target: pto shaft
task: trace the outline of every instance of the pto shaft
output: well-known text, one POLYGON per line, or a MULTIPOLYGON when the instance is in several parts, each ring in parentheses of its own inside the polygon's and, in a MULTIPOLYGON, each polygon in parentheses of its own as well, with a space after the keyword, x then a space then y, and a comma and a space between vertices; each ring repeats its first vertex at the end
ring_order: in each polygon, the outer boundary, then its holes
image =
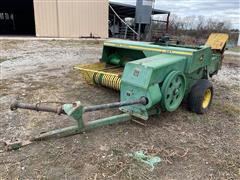
POLYGON ((147 98, 143 97, 137 100, 131 100, 120 102, 111 103, 107 104, 97 105, 92 106, 84 107, 84 112, 89 112, 101 110, 113 108, 116 108, 126 106, 140 104, 146 105, 147 103, 147 98))
POLYGON ((38 103, 34 104, 22 103, 15 101, 15 102, 11 104, 10 109, 13 111, 19 109, 26 109, 35 111, 50 112, 55 113, 60 115, 61 114, 66 114, 62 108, 62 106, 55 107, 43 105, 44 104, 38 103))
MULTIPOLYGON (((35 111, 50 112, 55 113, 59 115, 64 114, 66 114, 63 109, 62 106, 55 107, 49 106, 44 105, 40 103, 34 104, 20 103, 16 101, 12 104, 11 104, 10 108, 12 111, 20 108, 21 109, 27 109, 35 111)), ((113 108, 115 108, 132 105, 141 104, 146 105, 147 103, 147 99, 146 97, 142 97, 142 98, 135 100, 130 100, 121 102, 117 102, 106 104, 90 106, 84 107, 83 110, 85 112, 89 112, 101 110, 113 108)))

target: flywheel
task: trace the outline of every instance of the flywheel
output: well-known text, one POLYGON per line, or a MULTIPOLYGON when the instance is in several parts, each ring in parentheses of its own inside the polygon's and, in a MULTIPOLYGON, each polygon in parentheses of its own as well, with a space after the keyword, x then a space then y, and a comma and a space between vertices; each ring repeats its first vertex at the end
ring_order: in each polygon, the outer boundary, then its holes
POLYGON ((186 88, 186 81, 185 77, 183 73, 179 71, 172 71, 166 78, 164 81, 161 89, 162 93, 162 97, 161 104, 164 109, 170 112, 171 112, 177 109, 181 103, 184 97, 185 92, 186 88))

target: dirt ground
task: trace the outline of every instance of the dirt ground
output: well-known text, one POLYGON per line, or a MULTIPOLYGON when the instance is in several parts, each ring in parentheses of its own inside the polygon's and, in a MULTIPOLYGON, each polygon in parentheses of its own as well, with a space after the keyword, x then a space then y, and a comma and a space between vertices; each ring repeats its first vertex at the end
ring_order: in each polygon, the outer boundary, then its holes
MULTIPOLYGON (((215 89, 215 94, 211 110, 206 115, 197 115, 188 111, 184 103, 176 112, 170 113, 165 112, 158 116, 151 117, 145 127, 133 122, 127 122, 100 128, 81 134, 69 137, 44 141, 13 151, 0 153, 0 179, 238 179, 240 175, 240 87, 239 83, 240 75, 240 56, 226 55, 224 61, 223 67, 219 74, 212 79, 215 89), (142 150, 151 155, 158 155, 162 160, 152 171, 145 165, 129 157, 129 153, 142 150)), ((101 42, 93 41, 89 42, 79 41, 26 41, 0 40, 0 73, 1 77, 0 86, 0 140, 27 139, 42 132, 75 124, 65 116, 59 116, 47 113, 40 113, 23 110, 11 112, 8 107, 14 99, 26 102, 70 102, 81 100, 84 105, 98 104, 117 101, 119 96, 117 92, 100 87, 94 87, 86 84, 77 71, 72 70, 73 64, 97 62, 101 55, 101 42)), ((100 113, 90 114, 86 118, 96 118, 105 117, 120 113, 118 110, 107 110, 100 113)))

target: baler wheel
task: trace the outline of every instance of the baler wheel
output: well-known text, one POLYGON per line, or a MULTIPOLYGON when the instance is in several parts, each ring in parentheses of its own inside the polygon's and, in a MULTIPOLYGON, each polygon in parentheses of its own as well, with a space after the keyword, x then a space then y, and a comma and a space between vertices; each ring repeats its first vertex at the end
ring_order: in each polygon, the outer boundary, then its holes
POLYGON ((166 110, 170 112, 171 112, 177 109, 181 103, 184 97, 185 92, 186 88, 186 81, 185 77, 183 73, 179 71, 172 71, 167 77, 164 81, 162 87, 162 95, 163 95, 161 103, 162 107, 166 110))
POLYGON ((210 106, 211 106, 213 94, 213 87, 212 83, 208 80, 204 79, 201 79, 193 86, 190 93, 189 92, 188 103, 189 109, 194 112, 198 114, 202 114, 206 113, 210 106))

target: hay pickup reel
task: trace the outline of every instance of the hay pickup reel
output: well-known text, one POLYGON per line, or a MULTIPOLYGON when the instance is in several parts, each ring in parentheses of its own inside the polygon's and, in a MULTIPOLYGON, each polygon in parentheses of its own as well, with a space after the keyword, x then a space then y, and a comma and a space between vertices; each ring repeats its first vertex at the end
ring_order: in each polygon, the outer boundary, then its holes
POLYGON ((102 57, 98 63, 86 65, 76 65, 74 68, 79 70, 86 80, 92 84, 104 86, 115 90, 120 91, 120 102, 86 107, 82 105, 80 101, 75 102, 71 104, 65 104, 58 107, 51 107, 41 104, 29 104, 14 102, 11 106, 11 110, 22 109, 26 109, 38 111, 50 112, 58 114, 64 114, 76 120, 77 125, 44 133, 27 141, 7 143, 7 149, 17 149, 25 145, 31 144, 35 141, 40 140, 54 136, 64 136, 76 134, 91 129, 101 126, 130 120, 132 116, 139 118, 143 120, 148 120, 151 115, 159 114, 163 110, 171 112, 176 110, 184 99, 188 101, 189 108, 194 112, 201 114, 206 112, 211 104, 213 93, 213 87, 211 83, 208 79, 218 72, 221 67, 224 49, 229 35, 216 33, 217 34, 211 34, 205 46, 194 47, 175 45, 168 45, 146 42, 138 42, 122 40, 108 40, 104 42, 102 57), (119 115, 87 122, 83 120, 83 114, 89 112, 106 109, 110 108, 119 108, 123 113, 119 115))

